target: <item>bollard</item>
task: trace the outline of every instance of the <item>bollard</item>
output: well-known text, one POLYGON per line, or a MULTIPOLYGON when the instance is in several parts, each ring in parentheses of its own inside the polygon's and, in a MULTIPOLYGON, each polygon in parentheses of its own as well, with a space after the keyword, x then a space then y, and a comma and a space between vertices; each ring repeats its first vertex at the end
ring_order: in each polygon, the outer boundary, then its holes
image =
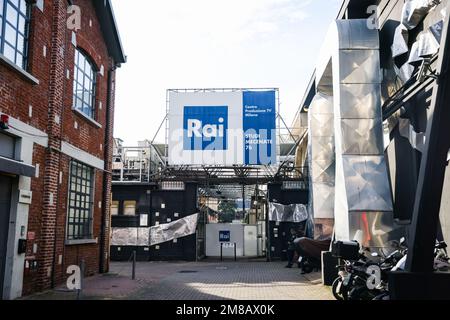
POLYGON ((223 243, 221 243, 220 246, 220 258, 222 262, 223 260, 223 243))
POLYGON ((85 266, 85 260, 81 260, 80 265, 80 289, 77 290, 77 300, 81 300, 82 296, 82 292, 84 285, 85 266))
POLYGON ((133 254, 132 271, 132 280, 135 280, 136 278, 136 252, 134 249, 133 254))
POLYGON ((237 260, 237 252, 236 243, 234 243, 234 257, 235 263, 237 260))

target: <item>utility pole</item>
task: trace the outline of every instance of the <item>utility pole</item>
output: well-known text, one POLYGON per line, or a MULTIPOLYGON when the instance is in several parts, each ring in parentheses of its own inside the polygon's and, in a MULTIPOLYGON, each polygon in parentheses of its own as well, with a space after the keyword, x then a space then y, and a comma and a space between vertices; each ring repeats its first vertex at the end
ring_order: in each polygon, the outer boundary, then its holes
POLYGON ((243 217, 245 220, 245 212, 246 208, 245 203, 245 185, 243 182, 242 189, 242 193, 243 209, 243 217))

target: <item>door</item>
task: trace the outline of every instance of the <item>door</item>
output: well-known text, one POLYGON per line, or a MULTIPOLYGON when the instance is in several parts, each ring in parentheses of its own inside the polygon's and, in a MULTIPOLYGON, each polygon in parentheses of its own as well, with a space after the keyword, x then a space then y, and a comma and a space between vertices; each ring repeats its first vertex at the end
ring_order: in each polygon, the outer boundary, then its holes
POLYGON ((8 236, 8 232, 10 213, 10 205, 11 197, 12 179, 6 176, 0 175, 0 299, 2 298, 3 294, 4 277, 6 257, 7 242, 8 236))
POLYGON ((244 255, 247 257, 257 257, 258 255, 258 249, 257 251, 258 243, 258 237, 257 239, 258 234, 257 225, 245 225, 244 228, 244 255))

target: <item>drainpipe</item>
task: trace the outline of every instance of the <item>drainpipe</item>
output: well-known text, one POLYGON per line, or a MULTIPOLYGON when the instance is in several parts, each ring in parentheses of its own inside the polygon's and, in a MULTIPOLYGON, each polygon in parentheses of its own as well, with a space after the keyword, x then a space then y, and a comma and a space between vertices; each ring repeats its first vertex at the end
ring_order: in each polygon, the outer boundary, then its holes
POLYGON ((109 232, 108 232, 110 225, 110 199, 111 193, 112 171, 111 165, 112 157, 110 150, 112 150, 111 142, 113 138, 113 130, 111 121, 113 120, 114 116, 114 99, 113 95, 115 94, 114 90, 115 86, 114 73, 118 66, 114 64, 112 68, 107 71, 107 94, 106 117, 104 149, 104 153, 105 169, 103 173, 103 179, 102 212, 100 242, 99 273, 104 273, 108 271, 108 268, 105 263, 107 259, 106 255, 109 250, 106 246, 108 242, 109 232))
MULTIPOLYGON (((52 229, 53 233, 52 246, 51 248, 52 252, 51 266, 50 281, 50 288, 55 288, 57 281, 56 267, 57 263, 57 255, 58 237, 57 233, 58 223, 58 215, 61 203, 61 188, 57 188, 55 195, 56 199, 54 205, 56 206, 55 213, 55 224, 52 229)), ((59 185, 59 175, 61 171, 61 144, 63 135, 65 103, 61 103, 61 107, 59 130, 59 134, 57 135, 53 132, 54 128, 48 129, 49 133, 49 147, 46 152, 58 152, 58 160, 57 185, 59 185), (55 141, 56 146, 51 146, 50 143, 51 140, 55 141)), ((65 16, 63 22, 60 21, 61 17, 54 17, 53 25, 56 29, 61 28, 63 30, 52 30, 52 38, 57 33, 64 30, 64 42, 61 48, 65 48, 68 39, 67 35, 67 31, 65 28, 65 16)), ((64 101, 66 90, 66 80, 64 75, 67 69, 67 55, 64 51, 63 64, 64 65, 63 72, 62 99, 64 101)), ((55 52, 52 52, 56 49, 52 48, 51 49, 50 59, 52 64, 53 63, 55 52)), ((49 128, 54 121, 52 113, 49 113, 49 128)), ((56 81, 53 78, 57 77, 57 70, 55 70, 55 75, 51 75, 52 81, 56 81)), ((64 237, 62 247, 65 251, 65 230, 64 233, 64 237)), ((44 179, 44 198, 45 196, 45 181, 44 179)), ((51 10, 55 10, 55 6, 54 4, 51 10)), ((62 102, 59 101, 54 103, 57 104, 62 102)), ((56 69, 58 67, 50 67, 56 69)), ((52 100, 50 96, 48 100, 52 100)), ((66 13, 66 8, 63 9, 66 13)), ((52 112, 56 113, 58 112, 54 111, 52 112)), ((41 227, 41 233, 42 231, 42 225, 41 227)), ((43 259, 41 257, 37 259, 43 259)), ((53 47, 53 42, 51 47, 53 47)))

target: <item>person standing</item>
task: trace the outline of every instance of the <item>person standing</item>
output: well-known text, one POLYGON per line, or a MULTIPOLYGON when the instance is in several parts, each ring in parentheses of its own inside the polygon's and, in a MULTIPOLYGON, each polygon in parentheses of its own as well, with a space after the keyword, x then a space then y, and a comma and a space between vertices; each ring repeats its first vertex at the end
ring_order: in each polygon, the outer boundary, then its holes
POLYGON ((287 254, 288 264, 284 267, 288 268, 292 268, 296 254, 295 240, 299 237, 297 231, 293 228, 291 228, 290 231, 290 237, 288 243, 287 254))

